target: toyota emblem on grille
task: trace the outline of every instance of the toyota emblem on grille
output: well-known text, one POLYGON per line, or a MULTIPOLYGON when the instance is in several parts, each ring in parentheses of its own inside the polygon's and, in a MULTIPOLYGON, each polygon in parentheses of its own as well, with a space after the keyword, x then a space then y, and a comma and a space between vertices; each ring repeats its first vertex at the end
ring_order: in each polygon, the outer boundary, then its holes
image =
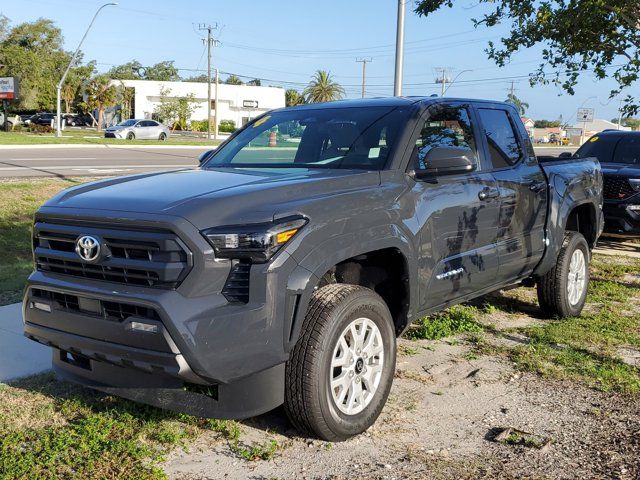
POLYGON ((87 262, 94 262, 99 258, 101 250, 100 242, 94 237, 87 235, 79 237, 76 243, 76 252, 81 259, 87 262))

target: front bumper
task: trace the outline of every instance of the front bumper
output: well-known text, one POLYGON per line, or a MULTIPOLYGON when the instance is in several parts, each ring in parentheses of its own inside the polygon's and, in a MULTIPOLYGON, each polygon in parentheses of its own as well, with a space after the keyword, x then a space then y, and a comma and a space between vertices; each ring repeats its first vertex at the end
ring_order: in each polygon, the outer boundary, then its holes
MULTIPOLYGON (((248 303, 231 303, 220 293, 232 266, 229 261, 215 260, 210 247, 194 226, 182 219, 154 218, 153 223, 157 226, 160 220, 178 234, 194 255, 193 269, 176 290, 168 290, 81 278, 38 270, 30 276, 24 300, 25 336, 52 347, 54 368, 61 377, 110 393, 169 409, 218 418, 243 418, 266 412, 282 404, 284 396, 284 363, 288 357, 292 327, 300 297, 305 287, 289 288, 287 282, 299 267, 293 258, 283 251, 269 264, 253 265, 250 272, 250 299, 248 303), (125 312, 119 319, 104 315, 104 304, 125 312), (133 322, 151 327, 144 330, 133 328, 133 322)), ((136 225, 144 225, 146 220, 137 215, 136 225)), ((119 222, 126 216, 119 212, 119 222)))
POLYGON ((640 195, 636 195, 624 201, 605 201, 603 208, 605 219, 605 233, 634 237, 640 236, 640 209, 636 210, 634 208, 640 208, 640 195))

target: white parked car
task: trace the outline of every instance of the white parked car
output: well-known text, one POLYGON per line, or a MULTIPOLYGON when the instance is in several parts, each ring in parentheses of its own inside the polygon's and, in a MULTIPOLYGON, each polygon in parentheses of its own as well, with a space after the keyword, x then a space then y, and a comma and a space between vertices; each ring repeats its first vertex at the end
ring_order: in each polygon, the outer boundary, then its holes
POLYGON ((104 134, 105 138, 116 138, 132 140, 135 139, 156 139, 162 141, 166 140, 169 136, 170 132, 168 127, 153 120, 139 119, 129 119, 106 129, 104 134))

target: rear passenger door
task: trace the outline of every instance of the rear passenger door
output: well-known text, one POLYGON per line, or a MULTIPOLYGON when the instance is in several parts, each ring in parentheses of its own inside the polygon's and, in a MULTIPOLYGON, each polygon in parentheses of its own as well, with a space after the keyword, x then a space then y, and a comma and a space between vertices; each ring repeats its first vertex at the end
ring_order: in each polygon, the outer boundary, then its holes
POLYGON ((419 232, 417 249, 419 253, 420 305, 422 309, 431 308, 491 286, 496 280, 498 265, 496 247, 496 226, 500 204, 497 186, 490 172, 484 172, 479 158, 481 139, 471 107, 466 104, 453 102, 433 105, 428 110, 419 125, 410 165, 412 169, 426 169, 430 150, 437 147, 448 149, 468 149, 476 167, 470 172, 454 174, 440 174, 436 177, 422 180, 416 179, 412 192, 419 232))
POLYGON ((497 183, 500 193, 500 210, 497 225, 497 247, 500 266, 498 273, 501 283, 519 279, 530 274, 543 255, 547 201, 547 186, 546 179, 537 161, 530 142, 521 124, 517 119, 516 110, 504 105, 479 104, 476 111, 484 129, 483 142, 490 169, 497 183))

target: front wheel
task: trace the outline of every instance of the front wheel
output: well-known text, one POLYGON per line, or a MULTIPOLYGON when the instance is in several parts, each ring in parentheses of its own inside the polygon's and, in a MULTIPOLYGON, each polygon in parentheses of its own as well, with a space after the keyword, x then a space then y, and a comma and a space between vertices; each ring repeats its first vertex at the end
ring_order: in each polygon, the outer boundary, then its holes
POLYGON ((129 132, 126 137, 129 140, 134 140, 135 138, 135 134, 133 132, 129 132))
POLYGON ((537 281, 538 300, 543 311, 547 316, 563 318, 580 315, 585 304, 589 280, 589 269, 590 251, 587 243, 583 235, 577 232, 566 232, 563 243, 554 267, 537 281))
POLYGON ((162 132, 163 133, 160 133, 159 137, 159 141, 165 141, 167 137, 166 133, 162 132))
POLYGON ((341 441, 363 432, 375 422, 386 402, 391 386, 395 369, 396 343, 392 317, 384 300, 372 290, 360 286, 341 284, 333 284, 323 287, 314 293, 302 326, 300 337, 292 352, 286 366, 285 409, 290 420, 299 431, 330 441, 341 441))

